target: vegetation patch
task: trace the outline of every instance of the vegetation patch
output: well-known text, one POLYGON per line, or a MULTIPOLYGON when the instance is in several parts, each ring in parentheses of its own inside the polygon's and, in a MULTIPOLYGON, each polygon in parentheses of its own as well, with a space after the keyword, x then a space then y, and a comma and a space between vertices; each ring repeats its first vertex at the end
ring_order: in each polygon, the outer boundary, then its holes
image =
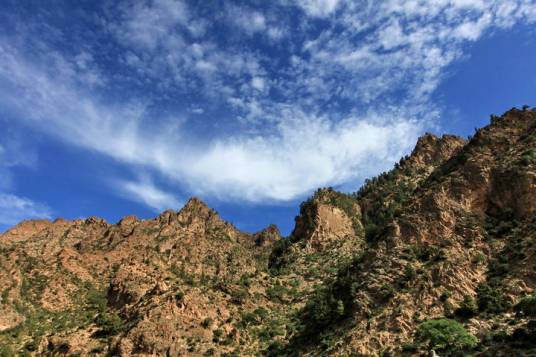
POLYGON ((449 356, 459 355, 462 356, 477 346, 479 340, 474 336, 467 332, 463 325, 454 320, 444 318, 440 319, 430 320, 425 321, 418 326, 415 337, 415 342, 428 349, 433 349, 442 355, 449 356))
POLYGON ((472 296, 468 295, 464 295, 464 299, 460 302, 459 307, 455 310, 455 314, 460 317, 463 318, 470 318, 474 316, 478 313, 478 306, 476 301, 472 296))
POLYGON ((412 195, 416 187, 415 183, 409 179, 414 172, 405 170, 395 169, 369 180, 366 180, 364 185, 353 195, 358 200, 367 202, 367 207, 363 214, 362 219, 366 241, 371 242, 377 240, 386 224, 398 215, 402 206, 412 195))
POLYGON ((489 282, 485 282, 479 285, 477 289, 478 310, 481 312, 496 314, 503 313, 511 307, 505 296, 503 292, 503 288, 502 284, 498 281, 493 279, 489 282))
POLYGON ((520 300, 514 307, 515 311, 529 317, 536 318, 536 292, 533 292, 532 294, 525 297, 520 300))

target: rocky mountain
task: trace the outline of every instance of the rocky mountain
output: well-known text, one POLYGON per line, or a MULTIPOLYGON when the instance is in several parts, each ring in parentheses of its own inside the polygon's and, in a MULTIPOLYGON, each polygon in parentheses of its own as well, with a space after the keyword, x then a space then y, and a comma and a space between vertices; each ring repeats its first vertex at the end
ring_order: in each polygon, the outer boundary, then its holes
POLYGON ((392 170, 366 182, 355 194, 344 194, 329 188, 321 189, 301 205, 292 234, 282 239, 275 225, 254 234, 242 233, 199 200, 192 198, 179 212, 167 211, 150 221, 127 216, 114 225, 94 217, 85 220, 25 221, 0 235, 0 356, 259 356, 407 356, 428 355, 433 349, 439 356, 536 356, 536 111, 527 108, 511 110, 500 117, 492 116, 491 123, 467 140, 447 135, 439 138, 429 133, 420 138, 413 152, 396 164, 392 170))

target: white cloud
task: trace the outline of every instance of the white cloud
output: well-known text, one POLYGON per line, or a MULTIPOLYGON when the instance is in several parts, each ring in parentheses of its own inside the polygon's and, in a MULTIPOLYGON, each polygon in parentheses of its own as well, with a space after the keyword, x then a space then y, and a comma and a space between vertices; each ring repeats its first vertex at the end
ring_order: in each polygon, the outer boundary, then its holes
POLYGON ((288 26, 280 20, 280 14, 271 12, 270 11, 263 13, 247 6, 238 6, 229 2, 225 4, 226 18, 226 23, 229 24, 233 27, 233 33, 236 37, 234 33, 236 29, 240 30, 239 34, 245 34, 247 38, 257 34, 265 35, 269 41, 276 43, 286 36, 285 30, 288 26))
POLYGON ((0 126, 4 126, 4 131, 0 135, 0 192, 1 192, 13 189, 14 183, 12 172, 13 168, 18 167, 34 168, 37 164, 37 154, 31 143, 25 142, 27 135, 14 131, 9 129, 8 125, 0 119, 0 126))
POLYGON ((464 40, 468 40, 473 41, 477 40, 485 29, 489 25, 492 20, 490 14, 485 14, 476 21, 467 21, 462 23, 455 28, 453 32, 455 37, 464 40))
POLYGON ((267 32, 266 32, 269 38, 275 41, 278 41, 285 37, 285 31, 283 27, 278 27, 272 26, 267 29, 267 32))
POLYGON ((262 91, 265 89, 265 81, 263 78, 259 77, 254 77, 253 79, 252 77, 251 83, 252 87, 257 90, 262 91))
POLYGON ((110 27, 121 42, 137 49, 144 49, 153 50, 168 40, 170 33, 176 33, 172 30, 179 25, 183 26, 188 24, 189 17, 186 5, 181 0, 142 0, 142 1, 123 3, 121 6, 121 12, 119 22, 110 23, 110 27))
POLYGON ((267 26, 266 19, 262 13, 255 11, 247 10, 240 7, 231 5, 227 5, 228 16, 230 21, 250 35, 255 33, 260 32, 265 30, 267 26))
MULTIPOLYGON (((312 117, 302 111, 289 107, 278 114, 282 117, 271 133, 260 136, 251 136, 240 133, 210 142, 188 143, 188 132, 170 132, 153 121, 143 123, 143 109, 127 107, 111 107, 100 102, 68 80, 57 81, 52 75, 33 66, 19 54, 0 46, 1 101, 5 108, 15 111, 32 125, 73 144, 103 153, 121 161, 154 169, 189 188, 190 192, 213 195, 226 199, 258 201, 265 200, 288 200, 302 195, 319 186, 341 184, 349 180, 369 175, 379 169, 384 169, 410 147, 419 131, 419 124, 407 119, 402 112, 384 114, 389 118, 400 118, 395 120, 381 119, 383 115, 377 114, 361 117, 352 117, 338 123, 332 123, 326 116, 312 117)), ((155 209, 173 202, 169 196, 159 191, 150 182, 142 184, 129 183, 124 185, 125 189, 139 194, 141 200, 155 209)))
POLYGON ((28 198, 18 196, 10 192, 15 188, 16 184, 12 171, 16 167, 35 168, 37 161, 37 155, 32 145, 24 140, 28 138, 19 133, 9 129, 8 125, 0 120, 0 125, 4 126, 4 131, 0 135, 0 225, 12 225, 18 223, 21 219, 40 218, 50 218, 51 214, 51 209, 44 204, 35 202, 28 198))
POLYGON ((175 196, 156 187, 153 182, 146 178, 139 181, 119 181, 115 183, 115 187, 120 190, 124 198, 147 205, 158 212, 168 209, 177 209, 183 205, 175 196))
POLYGON ((321 17, 329 15, 335 11, 340 1, 341 0, 299 0, 298 3, 303 9, 307 13, 312 16, 317 16, 321 17))
POLYGON ((341 184, 364 177, 385 169, 415 142, 419 125, 403 118, 397 121, 383 121, 373 115, 366 118, 349 118, 337 124, 330 123, 327 118, 300 117, 301 113, 292 113, 295 117, 279 125, 278 130, 273 136, 242 138, 218 141, 192 163, 187 179, 193 189, 197 184, 201 192, 208 193, 224 198, 246 199, 251 201, 266 200, 288 200, 304 194, 317 187, 341 184))
POLYGON ((196 114, 202 114, 204 113, 204 109, 202 108, 192 108, 190 111, 191 113, 196 114))
MULTIPOLYGON (((341 1, 336 8, 341 8, 332 24, 318 35, 304 42, 302 51, 311 56, 311 60, 301 62, 296 71, 297 79, 293 82, 299 85, 306 83, 311 95, 321 104, 327 93, 332 93, 338 88, 337 97, 344 98, 369 106, 377 106, 395 93, 406 98, 413 97, 414 102, 426 102, 437 87, 446 68, 462 56, 467 44, 480 39, 483 34, 497 28, 506 28, 516 23, 534 21, 534 17, 525 15, 536 11, 536 4, 530 0, 493 1, 437 0, 432 1, 414 0, 389 0, 375 3, 364 1, 341 1)), ((289 94, 296 92, 296 86, 289 86, 289 94)))
POLYGON ((45 205, 38 203, 26 198, 7 193, 0 193, 0 224, 9 225, 15 224, 24 219, 37 218, 41 218, 50 219, 51 215, 51 210, 45 205))

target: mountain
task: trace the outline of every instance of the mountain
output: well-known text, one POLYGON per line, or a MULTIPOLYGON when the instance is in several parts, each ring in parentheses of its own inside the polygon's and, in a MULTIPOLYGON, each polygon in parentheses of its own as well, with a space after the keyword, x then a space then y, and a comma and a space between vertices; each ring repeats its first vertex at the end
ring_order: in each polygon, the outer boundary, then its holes
POLYGON ((96 356, 103 355, 136 356, 398 356, 428 355, 433 350, 441 356, 536 356, 536 171, 536 110, 512 109, 500 117, 492 116, 491 122, 467 140, 454 136, 437 137, 428 133, 419 139, 412 153, 400 161, 392 170, 367 181, 356 193, 349 195, 325 187, 301 204, 294 231, 283 239, 274 225, 254 234, 242 233, 195 197, 179 211, 167 211, 149 221, 130 216, 113 225, 93 216, 84 220, 24 221, 0 236, 0 355, 96 356))

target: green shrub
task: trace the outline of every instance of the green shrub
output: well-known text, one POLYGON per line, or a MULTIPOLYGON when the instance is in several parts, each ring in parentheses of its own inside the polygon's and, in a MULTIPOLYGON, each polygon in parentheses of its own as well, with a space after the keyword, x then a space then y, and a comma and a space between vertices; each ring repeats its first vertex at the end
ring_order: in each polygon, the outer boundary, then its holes
POLYGON ((401 159, 399 164, 395 165, 395 169, 381 174, 371 179, 365 180, 364 185, 353 195, 357 200, 368 202, 367 209, 363 211, 362 221, 365 231, 365 237, 368 242, 373 242, 380 238, 382 231, 386 224, 399 214, 400 209, 411 196, 415 188, 412 182, 407 179, 415 174, 415 173, 407 168, 401 171, 401 167, 406 159, 401 159))
POLYGON ((214 348, 210 348, 208 349, 204 352, 203 356, 207 357, 214 356, 215 354, 215 350, 214 348))
POLYGON ((478 343, 478 339, 466 331, 462 324, 454 320, 443 318, 444 319, 427 320, 419 325, 416 334, 416 341, 422 344, 426 344, 427 348, 442 352, 448 355, 458 353, 466 352, 475 347, 478 343))
POLYGON ((258 307, 252 312, 255 314, 262 320, 266 319, 268 316, 268 310, 262 307, 258 307))
POLYGON ((407 343, 409 344, 404 344, 402 347, 402 351, 405 352, 417 352, 418 350, 418 345, 414 343, 407 343))
POLYGON ((485 262, 486 260, 486 255, 481 252, 477 252, 474 256, 472 260, 473 263, 479 265, 485 262))
POLYGON ((204 319, 201 324, 203 328, 209 328, 213 323, 213 319, 209 317, 208 317, 204 319))
POLYGON ((218 342, 223 335, 223 330, 221 329, 217 329, 213 331, 213 342, 218 342))
POLYGON ((238 289, 231 292, 231 301, 236 304, 243 304, 248 296, 249 295, 247 290, 242 288, 238 289))
POLYGON ((285 302, 285 296, 287 292, 287 289, 282 285, 278 283, 277 283, 272 287, 268 288, 266 291, 267 296, 271 301, 276 302, 282 303, 285 302))
POLYGON ((292 244, 298 241, 298 238, 292 235, 287 238, 282 239, 274 242, 269 258, 269 265, 268 263, 269 270, 272 275, 276 276, 285 272, 286 271, 286 267, 289 262, 290 257, 287 253, 292 244))
POLYGON ((174 298, 175 296, 175 300, 179 302, 183 300, 185 295, 182 291, 178 291, 177 293, 176 291, 174 298))
POLYGON ((440 301, 444 302, 448 300, 452 295, 452 292, 447 290, 445 290, 440 296, 440 298, 439 296, 440 301))
POLYGON ((395 289, 392 285, 386 283, 380 287, 379 294, 381 299, 385 301, 387 301, 391 299, 395 294, 396 290, 395 289))
POLYGON ((284 323, 281 320, 277 319, 271 319, 264 325, 264 329, 262 329, 259 333, 259 337, 263 340, 267 341, 271 340, 275 337, 284 335, 286 331, 284 323))
POLYGON ((470 318, 476 315, 478 311, 478 307, 477 303, 474 298, 468 295, 465 295, 463 300, 455 311, 455 314, 460 317, 465 318, 470 318))
POLYGON ((370 222, 366 222, 364 229, 365 229, 365 238, 367 242, 372 242, 376 240, 380 233, 381 229, 376 223, 370 222))
POLYGON ((501 313, 505 311, 510 307, 503 294, 500 286, 496 284, 482 283, 477 289, 478 308, 480 312, 496 313, 501 313))
POLYGON ((241 325, 244 327, 246 327, 250 325, 258 325, 260 322, 257 317, 257 315, 251 312, 245 312, 241 314, 241 325))
POLYGON ((242 274, 240 278, 240 285, 244 287, 250 287, 251 282, 250 275, 248 274, 242 274))
POLYGON ((343 316, 345 311, 343 301, 337 298, 330 289, 324 288, 315 291, 314 295, 312 297, 307 303, 305 308, 307 324, 312 328, 319 328, 327 325, 343 316))
POLYGON ((516 312, 521 313, 522 313, 527 316, 534 317, 536 317, 536 292, 531 293, 533 294, 527 296, 523 298, 516 304, 514 308, 516 312))
POLYGON ((114 335, 120 332, 123 328, 123 321, 117 312, 105 312, 99 314, 96 319, 96 323, 100 328, 100 332, 105 335, 114 335))
POLYGON ((410 265, 406 265, 405 269, 404 270, 404 275, 400 277, 397 281, 397 284, 399 288, 406 288, 410 282, 414 280, 417 276, 417 273, 415 269, 410 265))
POLYGON ((531 164, 532 163, 536 162, 536 151, 534 150, 528 150, 522 153, 521 160, 522 165, 527 166, 531 164))
POLYGON ((489 267, 489 276, 496 277, 500 277, 505 275, 509 272, 510 268, 509 263, 497 261, 491 261, 489 267))
MULTIPOLYGON (((315 304, 315 301, 321 304, 315 309, 315 319, 320 326, 339 320, 347 315, 353 303, 353 299, 356 289, 355 276, 353 275, 358 265, 351 264, 341 268, 335 281, 331 284, 324 288, 317 290, 317 294, 314 299, 310 300, 308 303, 310 306, 315 304)), ((356 262, 361 260, 357 257, 356 262)))
POLYGON ((445 251, 441 247, 432 245, 422 245, 415 248, 416 250, 416 255, 419 260, 423 262, 434 262, 446 259, 445 251))
POLYGON ((98 290, 94 289, 90 289, 87 294, 87 303, 89 307, 100 312, 104 312, 106 310, 107 304, 107 292, 105 291, 98 290))
POLYGON ((304 307, 295 314, 295 319, 291 325, 286 327, 293 333, 291 345, 296 345, 313 341, 320 343, 319 337, 323 337, 323 332, 328 326, 345 318, 353 308, 357 291, 360 287, 359 274, 363 267, 363 254, 353 258, 351 262, 341 265, 336 277, 333 281, 317 287, 309 297, 304 307))
POLYGON ((6 345, 7 346, 0 346, 0 357, 14 357, 15 355, 11 347, 6 345))
POLYGON ((284 356, 286 355, 285 346, 282 342, 278 341, 273 341, 269 346, 265 352, 265 356, 270 357, 277 357, 284 356))

